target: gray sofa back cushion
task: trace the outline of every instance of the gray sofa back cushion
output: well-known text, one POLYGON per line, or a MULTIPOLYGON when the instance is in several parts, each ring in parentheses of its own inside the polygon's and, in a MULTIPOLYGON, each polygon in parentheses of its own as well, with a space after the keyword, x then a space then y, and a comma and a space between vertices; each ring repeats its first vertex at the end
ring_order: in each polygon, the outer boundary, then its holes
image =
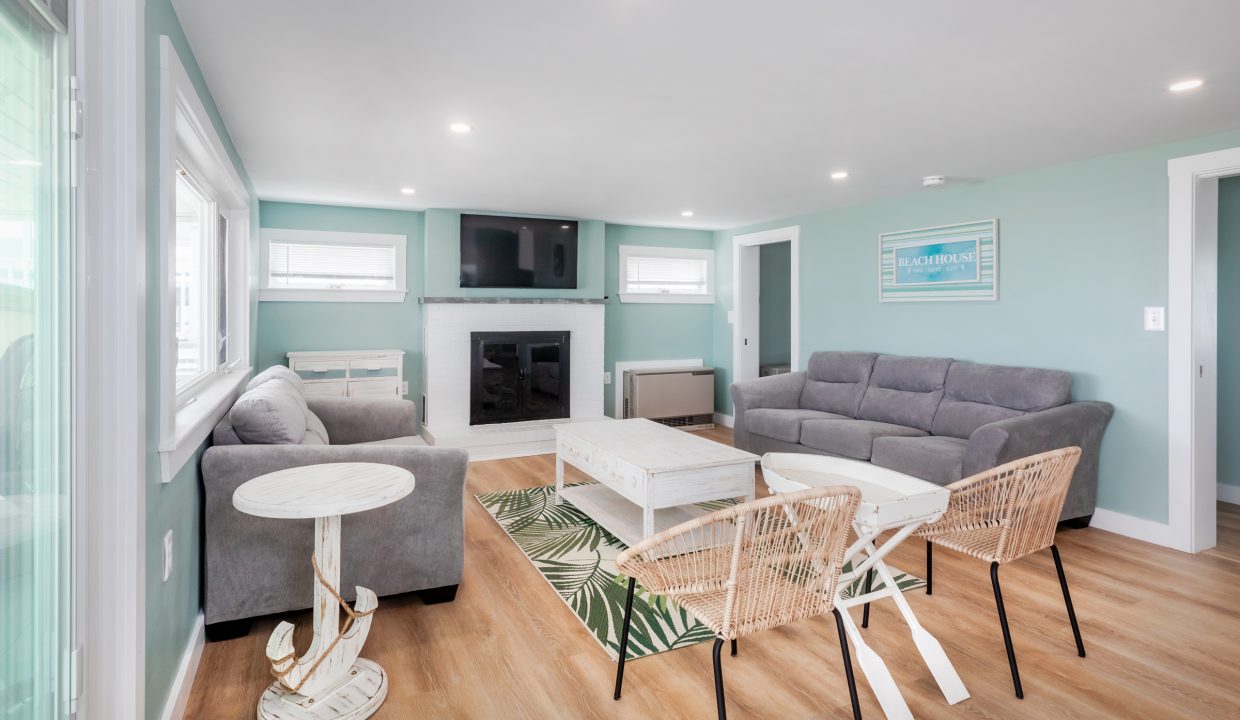
POLYGON ((281 378, 267 380, 242 394, 229 412, 229 420, 236 435, 244 444, 328 444, 326 430, 319 419, 310 412, 299 389, 281 378))
POLYGON ((801 408, 855 417, 864 395, 877 357, 876 353, 854 352, 832 352, 814 352, 809 359, 805 383, 799 403, 801 408))
POLYGON ((1063 371, 954 362, 949 370, 945 384, 945 396, 935 416, 931 430, 934 435, 967 438, 978 428, 989 423, 1066 404, 1071 396, 1071 375, 1063 371))
POLYGON ((948 358, 909 357, 880 355, 876 359, 857 417, 861 419, 890 423, 929 431, 942 398, 945 379, 952 360, 948 358))
POLYGON ((274 365, 257 374, 247 383, 246 390, 253 390, 266 383, 273 380, 280 380, 292 385, 304 398, 304 384, 300 375, 286 366, 280 365, 274 365))

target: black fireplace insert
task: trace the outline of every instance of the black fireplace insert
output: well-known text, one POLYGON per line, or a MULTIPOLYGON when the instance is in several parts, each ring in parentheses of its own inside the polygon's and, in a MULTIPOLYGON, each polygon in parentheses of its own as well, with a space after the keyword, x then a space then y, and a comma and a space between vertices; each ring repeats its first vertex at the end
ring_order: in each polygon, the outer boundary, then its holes
POLYGON ((471 402, 470 425, 477 425, 563 418, 569 417, 570 357, 570 333, 566 331, 534 332, 471 332, 471 402))

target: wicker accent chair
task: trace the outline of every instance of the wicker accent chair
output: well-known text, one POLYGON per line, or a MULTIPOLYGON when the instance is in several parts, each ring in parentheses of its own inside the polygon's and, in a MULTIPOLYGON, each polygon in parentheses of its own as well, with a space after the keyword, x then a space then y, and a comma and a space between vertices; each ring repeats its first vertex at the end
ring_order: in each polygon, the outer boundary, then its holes
POLYGON ((849 534, 861 497, 855 487, 841 486, 786 493, 723 509, 661 532, 621 553, 616 562, 620 571, 630 577, 620 646, 614 698, 620 700, 635 584, 638 580, 650 592, 667 596, 718 634, 712 651, 718 717, 723 720, 726 714, 720 656, 723 641, 731 640, 731 654, 736 655, 736 639, 756 632, 827 613, 834 612, 854 717, 861 717, 845 629, 833 601, 849 534))
POLYGON ((1052 553, 1079 657, 1086 655, 1055 536, 1058 520, 1081 450, 1077 446, 1034 455, 1000 466, 947 486, 952 492, 947 511, 937 522, 921 527, 915 534, 926 539, 927 595, 932 593, 932 547, 939 545, 989 562, 993 590, 1016 696, 1023 699, 1023 691, 999 582, 999 567, 1049 547, 1052 553))

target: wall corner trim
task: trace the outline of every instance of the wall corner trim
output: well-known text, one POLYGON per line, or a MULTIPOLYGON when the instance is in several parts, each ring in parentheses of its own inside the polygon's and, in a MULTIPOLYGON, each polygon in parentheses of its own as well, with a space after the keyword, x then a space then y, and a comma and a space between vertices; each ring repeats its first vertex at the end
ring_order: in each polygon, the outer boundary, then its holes
POLYGON ((180 720, 184 715, 205 643, 205 619, 203 613, 199 612, 196 619, 163 710, 160 716, 161 720, 180 720))

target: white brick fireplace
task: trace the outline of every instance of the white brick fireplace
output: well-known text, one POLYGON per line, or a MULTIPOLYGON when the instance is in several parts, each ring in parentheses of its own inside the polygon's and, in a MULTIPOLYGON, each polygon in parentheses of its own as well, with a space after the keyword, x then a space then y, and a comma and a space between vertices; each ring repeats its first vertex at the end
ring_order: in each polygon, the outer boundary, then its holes
POLYGON ((569 331, 570 335, 570 374, 569 411, 572 419, 599 419, 604 416, 603 387, 604 359, 604 306, 600 301, 457 298, 427 298, 423 300, 424 396, 423 435, 431 445, 469 448, 472 459, 479 459, 545 453, 554 451, 553 424, 564 420, 526 422, 471 426, 471 332, 569 331))

